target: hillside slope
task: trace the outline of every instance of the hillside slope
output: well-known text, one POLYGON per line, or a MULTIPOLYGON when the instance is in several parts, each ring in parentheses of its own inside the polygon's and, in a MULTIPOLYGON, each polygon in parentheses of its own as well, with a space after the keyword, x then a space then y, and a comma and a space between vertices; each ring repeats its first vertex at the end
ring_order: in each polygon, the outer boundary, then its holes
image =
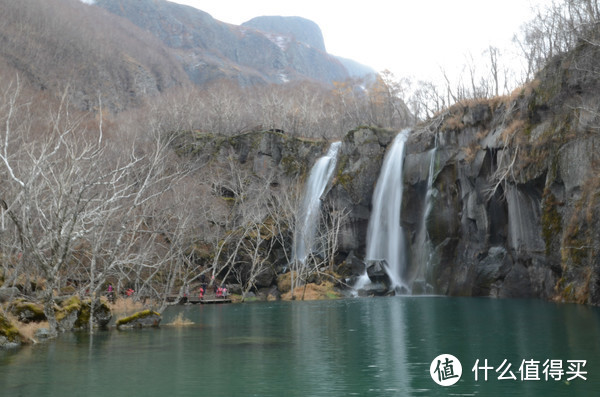
POLYGON ((349 75, 347 69, 334 57, 321 50, 288 36, 259 31, 255 29, 227 24, 216 20, 206 13, 196 9, 162 0, 100 0, 85 3, 78 0, 30 0, 22 2, 0 0, 0 72, 12 81, 18 75, 21 80, 58 98, 68 88, 70 103, 82 110, 94 110, 102 99, 103 107, 118 112, 138 105, 148 97, 158 95, 173 87, 182 87, 194 83, 200 85, 223 79, 247 86, 308 80, 324 84, 345 80, 349 75))
POLYGON ((321 50, 289 36, 266 33, 249 27, 232 25, 216 20, 206 13, 191 7, 168 2, 164 0, 97 0, 95 4, 115 14, 128 19, 136 25, 152 33, 178 54, 190 78, 198 84, 221 78, 234 79, 245 85, 263 82, 277 83, 308 79, 327 84, 347 78, 348 74, 344 66, 332 56, 321 50))
POLYGON ((77 0, 32 0, 25 2, 17 2, 9 0, 0 0, 1 15, 0 20, 0 60, 5 66, 3 70, 12 79, 18 74, 39 89, 59 93, 68 86, 71 94, 71 103, 84 110, 92 109, 98 102, 99 95, 103 98, 103 103, 115 112, 139 103, 142 97, 159 93, 171 87, 184 84, 189 81, 179 62, 156 38, 124 20, 95 7, 86 5, 77 0))

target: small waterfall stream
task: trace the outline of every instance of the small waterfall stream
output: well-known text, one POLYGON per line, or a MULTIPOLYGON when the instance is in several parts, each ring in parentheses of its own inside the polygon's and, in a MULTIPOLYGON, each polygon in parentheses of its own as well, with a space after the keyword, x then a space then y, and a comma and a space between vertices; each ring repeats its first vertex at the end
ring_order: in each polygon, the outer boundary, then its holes
MULTIPOLYGON (((387 261, 386 271, 390 280, 392 289, 409 289, 403 277, 406 265, 405 244, 405 237, 400 222, 403 188, 403 168, 405 145, 409 130, 403 130, 396 137, 387 152, 376 184, 372 202, 372 212, 368 224, 366 261, 383 260, 387 261)), ((365 283, 364 277, 359 280, 357 284, 365 283)))
POLYGON ((418 269, 415 281, 421 284, 421 292, 431 292, 432 288, 427 283, 431 278, 431 267, 433 251, 432 244, 427 229, 427 222, 433 205, 432 200, 434 192, 433 184, 435 176, 435 166, 437 146, 437 136, 434 148, 430 150, 429 155, 430 156, 427 183, 427 188, 424 200, 423 211, 419 227, 419 230, 416 241, 417 255, 417 265, 418 269))
POLYGON ((338 152, 342 142, 335 142, 330 145, 327 153, 316 161, 310 172, 309 178, 306 184, 304 194, 298 214, 294 235, 293 253, 292 254, 293 260, 304 264, 308 255, 313 251, 315 243, 315 236, 319 226, 321 197, 333 175, 336 165, 338 152))

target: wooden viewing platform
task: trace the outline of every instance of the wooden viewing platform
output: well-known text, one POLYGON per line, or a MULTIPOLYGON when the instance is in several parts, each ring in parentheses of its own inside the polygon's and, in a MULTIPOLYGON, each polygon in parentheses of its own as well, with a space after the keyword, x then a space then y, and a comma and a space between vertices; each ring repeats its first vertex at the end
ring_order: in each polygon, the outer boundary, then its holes
POLYGON ((203 304, 214 304, 227 303, 231 303, 232 300, 230 298, 222 297, 207 297, 203 298, 193 297, 189 297, 191 298, 187 298, 187 303, 198 304, 198 303, 203 304))
POLYGON ((191 303, 192 304, 215 304, 230 303, 233 301, 227 297, 219 297, 211 295, 200 298, 196 296, 188 297, 179 297, 176 295, 171 295, 167 297, 167 301, 179 304, 191 303))

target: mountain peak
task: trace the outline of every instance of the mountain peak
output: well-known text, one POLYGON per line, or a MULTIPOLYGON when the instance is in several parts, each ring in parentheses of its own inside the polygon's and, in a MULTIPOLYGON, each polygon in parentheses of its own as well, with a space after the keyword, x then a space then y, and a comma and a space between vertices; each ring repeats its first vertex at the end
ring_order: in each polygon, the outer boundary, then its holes
POLYGON ((268 33, 289 36, 300 42, 307 44, 314 48, 324 52, 326 51, 323 35, 319 26, 314 22, 306 18, 295 16, 260 16, 243 23, 241 26, 248 27, 268 33))

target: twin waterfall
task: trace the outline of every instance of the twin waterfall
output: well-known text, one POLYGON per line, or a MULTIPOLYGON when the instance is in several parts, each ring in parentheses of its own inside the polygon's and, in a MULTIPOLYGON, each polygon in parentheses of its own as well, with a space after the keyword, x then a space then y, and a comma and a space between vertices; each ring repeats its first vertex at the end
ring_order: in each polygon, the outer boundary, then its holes
MULTIPOLYGON (((410 293, 414 283, 418 282, 424 287, 430 277, 430 267, 432 252, 426 225, 432 205, 433 185, 435 166, 436 148, 430 151, 427 188, 423 205, 423 212, 415 243, 418 252, 413 256, 417 264, 409 273, 407 266, 407 242, 401 223, 402 198, 403 194, 403 166, 405 154, 405 144, 410 130, 403 130, 395 138, 387 150, 375 188, 372 200, 372 209, 367 230, 366 253, 365 261, 367 265, 375 261, 381 263, 389 279, 388 289, 401 293, 410 293)), ((293 260, 304 265, 309 255, 319 252, 316 236, 320 223, 320 206, 322 196, 333 175, 336 165, 337 156, 341 143, 336 141, 330 147, 326 155, 317 160, 310 173, 298 214, 294 237, 293 260)), ((371 282, 366 272, 356 283, 353 289, 360 290, 371 282)))
POLYGON ((317 160, 315 164, 312 168, 305 189, 305 191, 298 214, 294 236, 293 251, 292 255, 293 260, 305 264, 308 255, 314 251, 316 242, 315 239, 318 229, 320 221, 320 211, 321 197, 330 181, 336 166, 338 152, 342 142, 333 142, 329 148, 327 154, 317 160))

